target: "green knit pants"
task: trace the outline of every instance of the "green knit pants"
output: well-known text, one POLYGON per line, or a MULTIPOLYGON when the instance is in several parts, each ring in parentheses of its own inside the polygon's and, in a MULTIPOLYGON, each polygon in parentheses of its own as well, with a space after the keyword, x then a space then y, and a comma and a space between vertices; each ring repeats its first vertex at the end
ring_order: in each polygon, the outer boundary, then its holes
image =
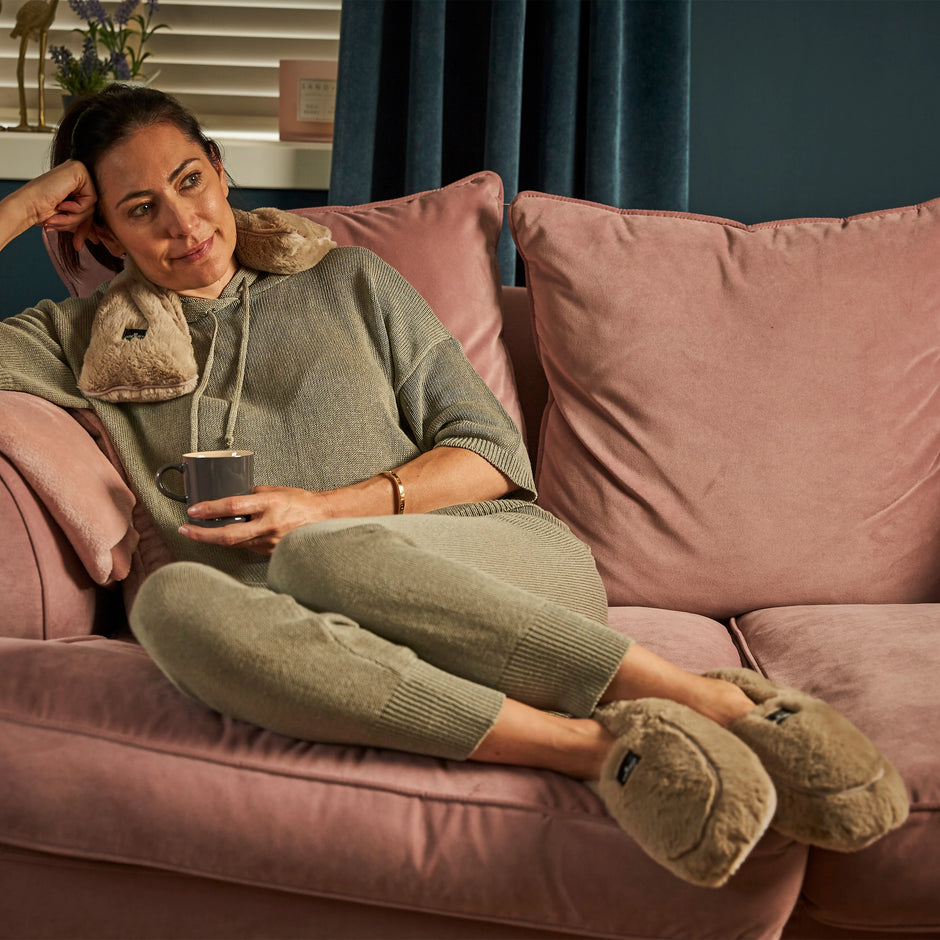
POLYGON ((267 588, 246 586, 208 566, 181 561, 158 570, 143 584, 129 618, 135 635, 167 675, 184 692, 223 713, 284 734, 313 741, 379 746, 450 758, 465 759, 492 727, 506 695, 542 709, 589 716, 629 647, 630 641, 606 627, 606 599, 589 550, 555 521, 524 513, 503 513, 479 518, 431 514, 321 522, 291 532, 278 546, 270 561, 267 588))

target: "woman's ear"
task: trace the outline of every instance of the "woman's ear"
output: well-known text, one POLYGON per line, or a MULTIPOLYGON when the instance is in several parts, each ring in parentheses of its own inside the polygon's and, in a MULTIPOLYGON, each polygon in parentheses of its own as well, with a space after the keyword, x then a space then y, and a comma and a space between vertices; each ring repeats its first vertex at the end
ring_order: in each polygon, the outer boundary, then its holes
POLYGON ((126 251, 123 245, 114 235, 107 225, 95 223, 93 226, 93 239, 104 245, 105 247, 114 257, 119 258, 125 255, 126 251))
POLYGON ((219 176, 223 194, 226 199, 229 194, 229 185, 226 171, 220 160, 219 162, 212 161, 213 168, 219 176))

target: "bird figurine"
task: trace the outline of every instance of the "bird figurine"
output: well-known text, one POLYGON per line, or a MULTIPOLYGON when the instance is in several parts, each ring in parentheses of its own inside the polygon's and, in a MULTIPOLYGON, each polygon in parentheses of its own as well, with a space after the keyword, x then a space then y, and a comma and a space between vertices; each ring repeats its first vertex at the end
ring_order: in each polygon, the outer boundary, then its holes
POLYGON ((10 129, 18 131, 32 130, 41 131, 49 131, 53 129, 45 124, 45 111, 44 86, 46 51, 48 32, 54 20, 59 0, 28 0, 17 10, 15 25, 10 38, 20 38, 20 45, 17 71, 20 111, 20 124, 10 129), (28 119, 24 75, 27 49, 30 41, 39 41, 38 96, 38 124, 34 127, 30 126, 28 119))

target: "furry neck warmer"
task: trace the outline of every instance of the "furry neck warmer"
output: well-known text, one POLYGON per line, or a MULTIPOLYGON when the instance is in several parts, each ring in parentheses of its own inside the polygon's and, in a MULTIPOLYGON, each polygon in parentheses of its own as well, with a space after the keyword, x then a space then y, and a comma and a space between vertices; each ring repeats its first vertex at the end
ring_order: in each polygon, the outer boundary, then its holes
MULTIPOLYGON (((114 402, 155 402, 180 397, 196 390, 198 371, 180 297, 176 292, 159 287, 144 278, 129 258, 123 271, 112 280, 96 313, 78 384, 84 396, 114 402)), ((306 270, 316 265, 335 245, 328 229, 301 216, 270 208, 245 212, 233 208, 237 234, 235 256, 241 265, 263 272, 286 275, 306 270)))

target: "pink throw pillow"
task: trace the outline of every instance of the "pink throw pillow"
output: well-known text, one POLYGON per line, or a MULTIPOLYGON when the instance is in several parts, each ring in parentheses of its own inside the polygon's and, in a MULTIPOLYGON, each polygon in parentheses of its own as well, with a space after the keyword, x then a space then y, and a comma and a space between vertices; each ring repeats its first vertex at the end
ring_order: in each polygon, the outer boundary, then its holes
POLYGON ((803 604, 927 602, 940 600, 940 407, 937 342, 940 311, 940 201, 842 219, 789 220, 753 225, 683 213, 624 210, 536 193, 522 193, 509 211, 513 233, 526 265, 536 344, 551 389, 538 452, 537 481, 542 505, 560 516, 593 547, 612 604, 672 608, 720 618, 760 608, 803 604))
MULTIPOLYGON (((368 247, 402 274, 421 293, 446 328, 459 340, 467 357, 520 429, 525 428, 513 371, 502 337, 501 286, 496 253, 503 217, 503 186, 499 175, 486 170, 439 189, 387 201, 346 207, 313 207, 294 211, 329 227, 338 245, 368 247)), ((68 275, 62 266, 53 243, 46 239, 46 245, 55 267, 72 295, 86 296, 112 275, 85 252, 82 259, 86 267, 78 278, 68 275)))

